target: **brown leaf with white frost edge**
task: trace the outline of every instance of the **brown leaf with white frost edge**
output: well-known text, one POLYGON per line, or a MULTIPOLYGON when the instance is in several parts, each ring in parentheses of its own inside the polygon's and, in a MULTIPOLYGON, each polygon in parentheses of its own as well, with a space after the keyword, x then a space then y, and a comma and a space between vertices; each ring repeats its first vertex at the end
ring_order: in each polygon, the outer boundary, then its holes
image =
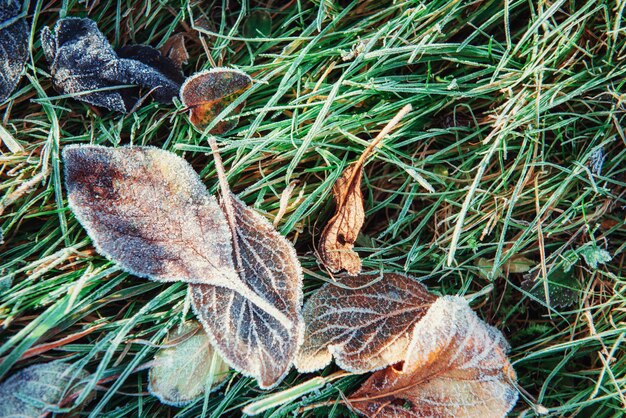
POLYGON ((229 367, 215 352, 206 334, 198 322, 191 321, 182 324, 169 333, 163 347, 156 353, 154 361, 149 373, 149 392, 158 398, 163 403, 175 406, 182 406, 192 401, 202 395, 210 383, 211 391, 218 389, 228 376, 229 367))
POLYGON ((501 332, 480 320, 462 297, 445 296, 438 299, 431 307, 427 313, 416 325, 402 366, 398 369, 392 366, 374 373, 349 399, 350 405, 363 415, 370 417, 436 417, 440 418, 449 417, 505 417, 515 404, 518 396, 515 386, 516 375, 506 355, 509 347, 501 332))
MULTIPOLYGON (((192 306, 220 354, 239 372, 256 378, 261 388, 269 389, 277 385, 287 373, 302 341, 304 329, 301 312, 302 296, 302 271, 293 246, 261 215, 248 207, 235 196, 231 194, 228 200, 232 205, 236 240, 234 247, 235 261, 242 285, 240 289, 233 290, 209 285, 192 284, 192 306)), ((221 203, 225 211, 226 200, 221 203)))
POLYGON ((231 257, 232 252, 228 228, 223 214, 215 198, 210 195, 198 176, 186 161, 172 153, 152 147, 130 147, 110 148, 99 146, 67 146, 63 151, 69 205, 76 217, 87 231, 99 253, 116 262, 125 270, 135 275, 159 281, 182 281, 209 284, 227 273, 236 278, 231 257))
POLYGON ((425 287, 414 279, 401 274, 387 273, 379 281, 376 275, 364 275, 343 278, 340 286, 328 282, 314 294, 305 304, 303 311, 306 326, 304 342, 295 361, 296 368, 301 372, 310 372, 318 370, 329 364, 333 357, 342 369, 357 373, 372 371, 403 360, 414 324, 421 318, 436 299, 425 287))

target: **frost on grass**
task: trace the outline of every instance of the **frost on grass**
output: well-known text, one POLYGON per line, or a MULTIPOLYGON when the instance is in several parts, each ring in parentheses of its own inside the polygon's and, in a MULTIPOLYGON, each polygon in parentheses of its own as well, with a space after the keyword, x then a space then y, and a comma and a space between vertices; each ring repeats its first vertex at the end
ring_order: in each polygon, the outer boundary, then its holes
MULTIPOLYGON (((302 293, 302 271, 293 246, 261 215, 248 207, 232 194, 229 200, 232 204, 234 219, 232 235, 237 238, 233 245, 235 262, 239 276, 239 283, 234 288, 197 284, 192 285, 192 305, 198 317, 213 340, 216 348, 235 370, 256 378, 261 388, 268 389, 277 385, 287 373, 302 341, 304 329, 301 313, 302 293)), ((226 210, 224 200, 221 207, 226 210)))
POLYGON ((308 300, 303 310, 306 327, 304 341, 294 364, 300 372, 310 372, 318 370, 329 364, 333 356, 340 367, 351 372, 361 373, 379 369, 388 365, 401 361, 404 357, 413 325, 424 315, 436 297, 428 292, 426 288, 415 280, 403 275, 389 273, 379 280, 373 274, 342 278, 341 286, 328 282, 308 300))
POLYGON ((137 103, 138 88, 143 89, 142 94, 150 92, 151 96, 163 103, 168 103, 177 95, 180 85, 180 74, 175 78, 171 78, 176 71, 166 64, 166 59, 155 58, 159 52, 147 53, 149 47, 137 47, 142 52, 129 48, 126 55, 130 58, 120 57, 113 49, 106 38, 99 30, 95 22, 89 19, 73 18, 66 18, 58 21, 53 31, 45 27, 41 34, 43 51, 49 64, 55 87, 64 94, 68 94, 79 100, 114 111, 126 113, 137 103))
POLYGON ((7 99, 17 85, 22 74, 26 62, 28 58, 28 49, 30 26, 24 17, 18 18, 22 10, 22 5, 20 1, 16 0, 0 0, 0 103, 7 99))
POLYGON ((88 373, 82 370, 78 370, 70 364, 63 362, 58 361, 54 362, 33 365, 19 371, 0 384, 0 417, 38 417, 59 407, 61 402, 68 396, 79 390, 79 383, 87 377, 88 373))
MULTIPOLYGON (((215 118, 243 92, 252 86, 252 79, 246 74, 238 70, 226 68, 215 68, 210 70, 197 73, 188 78, 181 88, 180 95, 181 101, 189 110, 189 117, 192 124, 200 130, 204 130, 215 118)), ((210 132, 219 135, 232 129, 238 124, 238 115, 245 103, 241 103, 232 112, 235 117, 218 123, 210 132)))
POLYGON ((225 219, 215 198, 210 195, 193 169, 186 161, 172 153, 152 147, 132 147, 110 148, 98 146, 70 146, 64 148, 63 155, 69 206, 89 234, 99 252, 133 274, 160 281, 181 281, 197 283, 212 283, 214 278, 234 273, 229 231, 225 219))
POLYGON ((187 322, 170 333, 160 349, 155 356, 154 363, 149 373, 149 391, 164 403, 170 405, 181 406, 192 401, 202 395, 206 389, 215 390, 223 383, 228 376, 229 368, 213 349, 206 334, 197 322, 187 322))
POLYGON ((402 365, 375 372, 348 400, 356 410, 369 417, 505 417, 515 404, 518 396, 515 386, 516 375, 506 355, 509 349, 507 342, 499 331, 480 320, 463 298, 446 296, 438 299, 416 325, 402 365))

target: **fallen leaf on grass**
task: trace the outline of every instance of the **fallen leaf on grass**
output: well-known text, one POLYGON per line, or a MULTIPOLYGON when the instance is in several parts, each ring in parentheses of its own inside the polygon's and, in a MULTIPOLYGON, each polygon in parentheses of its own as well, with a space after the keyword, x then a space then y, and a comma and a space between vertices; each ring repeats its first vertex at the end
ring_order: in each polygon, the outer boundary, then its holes
POLYGON ((189 56, 188 52, 185 45, 185 35, 182 33, 178 33, 169 37, 167 40, 159 49, 162 55, 170 59, 177 67, 182 68, 182 66, 188 62, 189 56))
POLYGON ((339 286, 328 282, 310 298, 305 305, 303 311, 306 326, 304 342, 295 361, 296 368, 301 372, 310 372, 318 370, 328 365, 333 357, 338 365, 345 370, 357 373, 362 373, 378 369, 399 362, 404 358, 414 324, 424 315, 436 298, 421 284, 414 279, 403 275, 387 273, 379 281, 375 275, 365 275, 344 278, 339 286))
POLYGON ((463 298, 446 296, 437 299, 427 313, 416 325, 403 364, 375 372, 349 399, 350 404, 360 413, 369 417, 505 417, 515 404, 518 396, 515 386, 516 375, 506 355, 509 349, 507 342, 498 330, 484 323, 471 309, 463 298))
POLYGON ((15 19, 22 12, 22 5, 21 1, 15 0, 2 0, 0 3, 0 103, 7 99, 17 85, 21 77, 26 62, 28 58, 28 46, 29 42, 30 26, 25 18, 15 19))
MULTIPOLYGON (((181 102, 189 109, 189 118, 192 124, 199 130, 203 130, 229 105, 243 92, 252 86, 252 79, 242 71, 226 68, 215 68, 210 70, 197 73, 187 79, 181 88, 180 93, 181 102)), ((234 128, 238 122, 238 117, 225 121, 221 121, 210 131, 214 134, 222 134, 234 128)), ((232 111, 236 115, 244 107, 243 102, 232 111)))
POLYGON ((209 341, 208 337, 198 322, 187 322, 170 333, 164 343, 164 347, 157 352, 154 359, 154 363, 149 373, 149 392, 165 404, 176 406, 181 406, 192 401, 202 395, 208 386, 213 390, 217 389, 224 382, 228 375, 229 367, 215 352, 209 341))
POLYGON ((336 273, 344 270, 349 275, 355 276, 361 272, 361 260, 358 254, 352 249, 364 222, 364 210, 362 193, 360 189, 364 163, 372 151, 378 146, 380 142, 412 108, 411 105, 406 105, 400 111, 380 132, 364 151, 358 160, 347 167, 333 186, 332 193, 336 204, 335 215, 330 219, 322 232, 318 249, 319 256, 322 262, 331 272, 336 273))
MULTIPOLYGON (((185 80, 185 77, 181 69, 181 66, 168 57, 164 55, 158 50, 148 45, 127 45, 115 50, 118 57, 123 59, 136 60, 155 70, 178 85, 182 85, 185 80)), ((172 95, 168 101, 171 101, 172 95)))
POLYGON ((87 372, 79 370, 71 364, 60 361, 37 364, 21 370, 11 376, 0 385, 0 417, 39 417, 60 407, 61 402, 69 395, 76 391, 80 381, 85 379, 89 376, 87 372))
POLYGON ((163 73, 162 60, 157 60, 159 65, 153 67, 154 55, 148 60, 146 56, 149 47, 142 48, 142 53, 138 54, 136 49, 128 49, 136 59, 139 55, 150 64, 135 59, 121 58, 113 49, 106 38, 99 30, 95 22, 89 19, 73 18, 66 18, 58 21, 53 31, 46 27, 41 34, 43 51, 49 64, 55 87, 64 94, 72 95, 79 100, 114 111, 126 113, 138 103, 137 88, 146 89, 145 93, 151 92, 152 97, 163 103, 169 103, 177 94, 180 84, 163 73))

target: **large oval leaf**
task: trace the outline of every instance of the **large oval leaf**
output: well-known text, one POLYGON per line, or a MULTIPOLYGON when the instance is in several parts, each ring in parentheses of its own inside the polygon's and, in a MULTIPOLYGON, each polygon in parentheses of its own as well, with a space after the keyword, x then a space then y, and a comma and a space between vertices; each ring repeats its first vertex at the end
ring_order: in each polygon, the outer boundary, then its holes
POLYGON ((130 147, 110 148, 99 146, 68 146, 63 152, 69 206, 89 234, 99 252, 133 274, 160 281, 183 281, 197 283, 216 283, 213 279, 228 276, 237 279, 232 262, 230 233, 223 214, 215 198, 209 194, 199 177, 186 161, 172 153, 152 147, 130 147))
POLYGON ((21 76, 28 57, 29 34, 30 30, 29 25, 24 18, 14 19, 22 12, 22 6, 21 1, 13 0, 2 0, 0 3, 0 103, 4 101, 12 92, 15 88, 21 76))
POLYGON ((214 351, 205 332, 197 322, 187 322, 170 333, 164 343, 165 347, 160 349, 155 356, 154 363, 149 373, 149 391, 165 404, 180 406, 190 402, 202 395, 208 386, 213 390, 217 389, 228 376, 229 367, 224 362, 214 351))
POLYGON ((516 375, 506 355, 509 347, 501 333, 478 318, 463 298, 445 296, 438 299, 415 327, 403 364, 400 369, 392 367, 375 372, 349 399, 352 406, 361 413, 369 417, 457 417, 504 417, 516 403, 518 395, 515 387, 516 375))
POLYGON ((359 373, 375 370, 402 360, 409 342, 413 325, 424 315, 436 297, 428 292, 426 288, 414 279, 403 275, 388 273, 378 281, 376 275, 366 275, 344 278, 339 285, 328 283, 318 290, 307 302, 303 310, 306 326, 305 339, 295 362, 297 369, 302 372, 311 372, 322 368, 329 364, 333 356, 338 365, 346 370, 359 373))
POLYGON ((233 368, 257 379, 261 388, 267 389, 275 386, 285 376, 302 341, 304 328, 300 310, 302 298, 302 272, 293 246, 262 216, 248 207, 235 196, 231 195, 235 221, 236 244, 235 257, 241 285, 234 289, 198 284, 192 285, 192 305, 208 334, 213 338, 215 346, 233 368))

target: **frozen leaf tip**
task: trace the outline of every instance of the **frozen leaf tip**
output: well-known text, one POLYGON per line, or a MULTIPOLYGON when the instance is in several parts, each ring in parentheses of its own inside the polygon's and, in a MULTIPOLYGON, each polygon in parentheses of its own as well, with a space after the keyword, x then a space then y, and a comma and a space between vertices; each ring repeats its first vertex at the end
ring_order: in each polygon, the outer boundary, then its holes
POLYGON ((21 1, 15 0, 2 0, 0 3, 0 103, 7 99, 17 85, 21 77, 26 62, 28 58, 28 50, 30 29, 30 25, 25 18, 15 19, 22 12, 22 5, 21 1))

